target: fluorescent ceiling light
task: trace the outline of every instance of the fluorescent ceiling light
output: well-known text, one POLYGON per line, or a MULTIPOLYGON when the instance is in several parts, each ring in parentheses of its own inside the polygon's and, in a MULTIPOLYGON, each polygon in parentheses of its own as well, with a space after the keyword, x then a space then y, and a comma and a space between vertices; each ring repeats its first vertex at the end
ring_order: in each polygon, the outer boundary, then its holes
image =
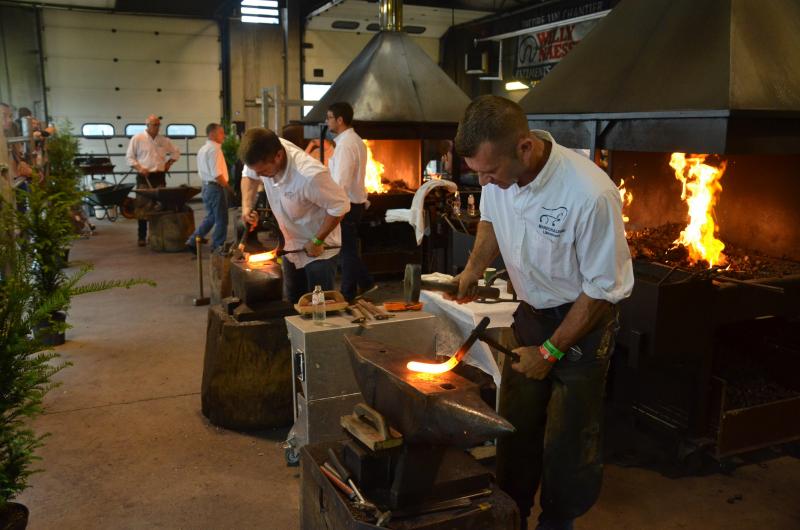
POLYGON ((241 3, 242 6, 265 7, 268 8, 279 8, 278 0, 242 0, 241 3))
POLYGON ((513 81, 505 84, 506 91, 525 90, 529 89, 531 87, 524 83, 517 81, 513 81))
POLYGON ((279 24, 280 22, 278 18, 272 17, 248 16, 242 16, 240 20, 244 23, 251 23, 274 24, 279 24))
POLYGON ((251 7, 242 7, 240 13, 250 15, 257 15, 278 17, 280 12, 276 9, 267 9, 251 7))

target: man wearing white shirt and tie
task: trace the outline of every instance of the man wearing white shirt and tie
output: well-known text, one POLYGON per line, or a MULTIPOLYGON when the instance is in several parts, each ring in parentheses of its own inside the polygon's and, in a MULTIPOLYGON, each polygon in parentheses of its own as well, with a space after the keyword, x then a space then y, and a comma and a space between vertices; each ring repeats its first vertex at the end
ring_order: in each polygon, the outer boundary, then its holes
POLYGON ((189 238, 186 243, 188 251, 195 252, 195 236, 204 237, 214 226, 214 231, 211 243, 212 251, 222 246, 226 237, 228 221, 228 204, 226 192, 229 188, 227 167, 221 145, 224 140, 225 134, 224 128, 219 123, 211 123, 206 127, 207 141, 197 152, 197 169, 203 183, 202 199, 206 210, 206 216, 189 238))
MULTIPOLYGON (((146 129, 132 137, 129 143, 126 156, 129 166, 137 172, 137 188, 157 188, 166 186, 165 175, 170 168, 180 157, 180 152, 169 139, 159 134, 160 120, 157 115, 149 115, 146 121, 146 129)), ((138 225, 138 246, 146 246, 147 226, 146 213, 139 213, 138 225)), ((148 201, 141 198, 137 200, 137 208, 141 211, 148 201)))
POLYGON ((269 205, 284 237, 286 250, 305 250, 285 255, 283 259, 284 286, 289 302, 296 303, 302 295, 313 290, 314 286, 319 285, 326 291, 335 288, 335 259, 341 245, 340 221, 350 208, 349 200, 342 189, 333 181, 327 168, 291 142, 280 138, 271 130, 264 128, 254 128, 247 131, 241 141, 239 156, 245 165, 242 182, 242 218, 245 225, 258 223, 258 213, 253 210, 259 179, 263 182, 269 205))
POLYGON ((347 102, 336 102, 328 108, 326 121, 328 128, 335 134, 336 148, 329 164, 332 178, 346 193, 350 202, 350 210, 341 221, 342 233, 342 271, 341 292, 348 301, 352 301, 358 293, 359 287, 363 293, 375 287, 374 281, 359 256, 358 247, 358 227, 368 201, 365 183, 367 152, 364 142, 352 127, 353 107, 347 102))

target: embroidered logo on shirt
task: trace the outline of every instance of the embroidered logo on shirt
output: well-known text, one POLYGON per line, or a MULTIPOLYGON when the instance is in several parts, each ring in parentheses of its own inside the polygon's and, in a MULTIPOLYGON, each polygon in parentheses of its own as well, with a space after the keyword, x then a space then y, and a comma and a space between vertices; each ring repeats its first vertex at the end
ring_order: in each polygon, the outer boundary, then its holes
POLYGON ((546 208, 542 207, 539 219, 539 223, 538 227, 543 235, 555 237, 560 237, 565 230, 561 227, 568 213, 568 208, 561 206, 563 207, 551 208, 546 208))

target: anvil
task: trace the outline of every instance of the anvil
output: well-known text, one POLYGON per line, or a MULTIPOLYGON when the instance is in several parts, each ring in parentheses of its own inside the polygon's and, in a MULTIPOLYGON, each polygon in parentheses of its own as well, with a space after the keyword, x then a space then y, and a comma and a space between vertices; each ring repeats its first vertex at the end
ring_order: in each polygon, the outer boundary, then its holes
POLYGON ((416 443, 470 447, 513 432, 515 428, 499 415, 480 398, 478 386, 451 371, 437 374, 431 374, 411 371, 406 366, 409 361, 420 359, 419 353, 411 352, 358 336, 346 336, 345 340, 348 347, 355 376, 365 402, 386 417, 390 425, 402 433, 407 442, 416 443))

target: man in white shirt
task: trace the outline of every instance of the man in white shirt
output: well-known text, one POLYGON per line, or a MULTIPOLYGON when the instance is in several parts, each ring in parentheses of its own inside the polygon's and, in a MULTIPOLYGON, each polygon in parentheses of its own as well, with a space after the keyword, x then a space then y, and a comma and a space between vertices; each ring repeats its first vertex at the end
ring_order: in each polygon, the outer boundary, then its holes
MULTIPOLYGON (((134 135, 130 140, 126 156, 129 166, 137 172, 137 188, 157 188, 166 186, 165 175, 170 168, 180 157, 180 152, 169 139, 159 134, 160 120, 157 115, 149 115, 146 121, 146 130, 134 135)), ((146 211, 148 199, 137 198, 138 222, 138 246, 146 246, 147 228, 146 211)))
POLYGON ((499 398, 500 413, 516 427, 516 433, 497 442, 497 482, 519 505, 524 530, 540 480, 542 484, 538 529, 573 529, 573 520, 587 511, 596 502, 602 478, 602 404, 606 376, 617 327, 616 303, 630 295, 633 285, 632 265, 624 233, 619 194, 609 177, 587 158, 557 144, 546 131, 529 131, 524 113, 516 103, 494 96, 483 96, 470 103, 456 136, 456 150, 477 174, 482 185, 481 216, 476 241, 465 269, 458 277, 460 302, 471 299, 471 290, 493 259, 500 253, 521 303, 514 316, 514 330, 521 361, 504 369, 499 398))
POLYGON ((334 290, 335 276, 335 257, 341 244, 340 220, 349 210, 349 201, 342 189, 333 181, 327 168, 292 143, 278 137, 273 131, 263 128, 254 128, 247 131, 241 141, 239 156, 246 166, 242 181, 242 218, 246 225, 258 222, 258 213, 253 210, 259 179, 263 182, 269 205, 283 235, 285 250, 303 250, 283 257, 284 288, 289 302, 296 303, 302 295, 313 290, 317 284, 324 290, 334 290))
POLYGON ((360 259, 358 241, 358 227, 367 203, 367 194, 365 186, 367 151, 364 142, 352 127, 353 110, 350 104, 345 102, 336 102, 328 108, 326 122, 329 129, 335 134, 336 148, 329 164, 332 178, 346 193, 350 202, 350 210, 341 221, 342 239, 341 257, 342 271, 341 292, 348 301, 352 301, 358 293, 359 287, 363 293, 374 287, 374 282, 366 267, 360 259))
POLYGON ((211 123, 206 127, 207 141, 197 152, 197 171, 203 183, 202 198, 207 214, 186 242, 187 250, 193 253, 196 249, 195 240, 196 236, 204 237, 214 226, 214 231, 211 243, 211 250, 215 250, 223 245, 227 233, 228 217, 228 211, 227 190, 229 192, 228 171, 221 145, 225 137, 225 131, 221 124, 211 123))

